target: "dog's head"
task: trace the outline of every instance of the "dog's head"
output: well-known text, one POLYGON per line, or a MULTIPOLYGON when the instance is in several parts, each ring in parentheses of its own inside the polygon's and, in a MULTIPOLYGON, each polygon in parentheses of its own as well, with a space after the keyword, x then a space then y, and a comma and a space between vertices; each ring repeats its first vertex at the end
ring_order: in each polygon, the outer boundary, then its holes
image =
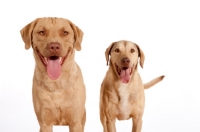
POLYGON ((64 64, 66 60, 70 61, 74 57, 73 53, 74 49, 79 50, 77 51, 81 50, 81 45, 83 34, 83 32, 69 20, 60 18, 55 18, 50 17, 46 18, 39 18, 30 23, 23 28, 20 32, 23 40, 25 44, 25 49, 28 49, 32 46, 34 53, 36 64, 43 68, 45 68, 47 71, 48 76, 52 79, 57 79, 60 75, 62 69, 62 65, 64 64))
POLYGON ((129 41, 123 41, 120 41, 112 43, 106 50, 105 53, 107 64, 107 66, 110 59, 110 66, 112 67, 116 74, 118 76, 122 83, 128 83, 130 80, 131 76, 134 72, 134 70, 136 70, 138 62, 138 58, 140 58, 140 66, 143 68, 144 61, 145 57, 143 52, 138 45, 129 41))

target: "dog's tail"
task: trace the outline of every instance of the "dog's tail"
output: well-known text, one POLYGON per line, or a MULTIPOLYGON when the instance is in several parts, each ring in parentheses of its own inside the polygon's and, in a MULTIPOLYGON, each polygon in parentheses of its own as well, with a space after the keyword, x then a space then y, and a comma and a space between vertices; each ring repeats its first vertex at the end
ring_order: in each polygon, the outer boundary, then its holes
POLYGON ((149 88, 161 81, 162 81, 165 76, 163 75, 164 76, 160 76, 154 79, 149 82, 144 84, 144 89, 148 89, 149 88))

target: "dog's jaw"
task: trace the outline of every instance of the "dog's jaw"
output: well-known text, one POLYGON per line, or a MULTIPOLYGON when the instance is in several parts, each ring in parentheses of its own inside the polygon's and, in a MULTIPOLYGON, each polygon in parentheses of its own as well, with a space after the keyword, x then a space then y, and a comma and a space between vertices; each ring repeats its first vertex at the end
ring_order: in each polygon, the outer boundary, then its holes
POLYGON ((69 53, 71 50, 71 48, 69 48, 65 56, 64 57, 58 56, 53 56, 47 57, 43 56, 37 48, 36 49, 36 53, 40 59, 41 62, 46 69, 47 71, 48 77, 53 80, 54 80, 58 79, 61 73, 62 67, 62 66, 67 58, 69 54, 69 53))
POLYGON ((133 68, 131 67, 122 67, 120 68, 115 62, 115 70, 121 82, 127 84, 125 83, 129 83, 130 80, 132 75, 133 68))

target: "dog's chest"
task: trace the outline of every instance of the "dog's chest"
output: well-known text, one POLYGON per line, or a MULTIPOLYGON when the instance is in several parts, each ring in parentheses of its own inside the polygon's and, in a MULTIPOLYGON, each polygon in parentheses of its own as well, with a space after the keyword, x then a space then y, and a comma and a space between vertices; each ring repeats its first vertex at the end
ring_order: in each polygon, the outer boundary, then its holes
POLYGON ((45 100, 49 105, 50 106, 52 106, 53 103, 57 109, 58 108, 61 106, 63 106, 67 107, 73 104, 71 102, 70 100, 73 98, 74 91, 75 93, 75 88, 73 82, 72 84, 69 80, 59 79, 54 81, 47 78, 48 79, 46 79, 42 81, 36 81, 36 79, 33 87, 36 92, 36 93, 33 94, 37 94, 40 96, 33 96, 36 97, 40 97, 37 99, 41 101, 45 100))
POLYGON ((129 118, 130 113, 131 111, 129 107, 130 105, 130 96, 131 94, 128 88, 128 85, 126 84, 121 83, 118 89, 119 102, 118 103, 118 110, 119 114, 118 119, 125 119, 129 118))
POLYGON ((122 108, 126 108, 128 104, 128 99, 130 94, 127 88, 127 85, 125 84, 120 84, 120 86, 118 90, 119 100, 119 104, 122 108))

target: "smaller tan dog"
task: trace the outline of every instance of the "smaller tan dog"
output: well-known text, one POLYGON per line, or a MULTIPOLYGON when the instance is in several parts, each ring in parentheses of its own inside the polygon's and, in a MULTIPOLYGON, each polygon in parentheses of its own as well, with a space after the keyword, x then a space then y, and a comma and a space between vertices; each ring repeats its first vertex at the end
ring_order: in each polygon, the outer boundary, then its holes
POLYGON ((142 124, 142 118, 144 110, 145 99, 144 90, 152 86, 162 80, 164 76, 157 77, 148 83, 144 84, 143 83, 137 69, 138 65, 138 60, 140 57, 140 66, 143 67, 144 59, 145 57, 143 52, 138 45, 129 41, 119 41, 113 43, 107 48, 105 53, 107 65, 109 61, 109 55, 110 57, 110 65, 105 77, 103 81, 101 86, 100 97, 100 119, 103 126, 104 132, 116 132, 115 124, 116 118, 119 120, 126 120, 132 118, 133 123, 132 132, 141 132, 142 124))

